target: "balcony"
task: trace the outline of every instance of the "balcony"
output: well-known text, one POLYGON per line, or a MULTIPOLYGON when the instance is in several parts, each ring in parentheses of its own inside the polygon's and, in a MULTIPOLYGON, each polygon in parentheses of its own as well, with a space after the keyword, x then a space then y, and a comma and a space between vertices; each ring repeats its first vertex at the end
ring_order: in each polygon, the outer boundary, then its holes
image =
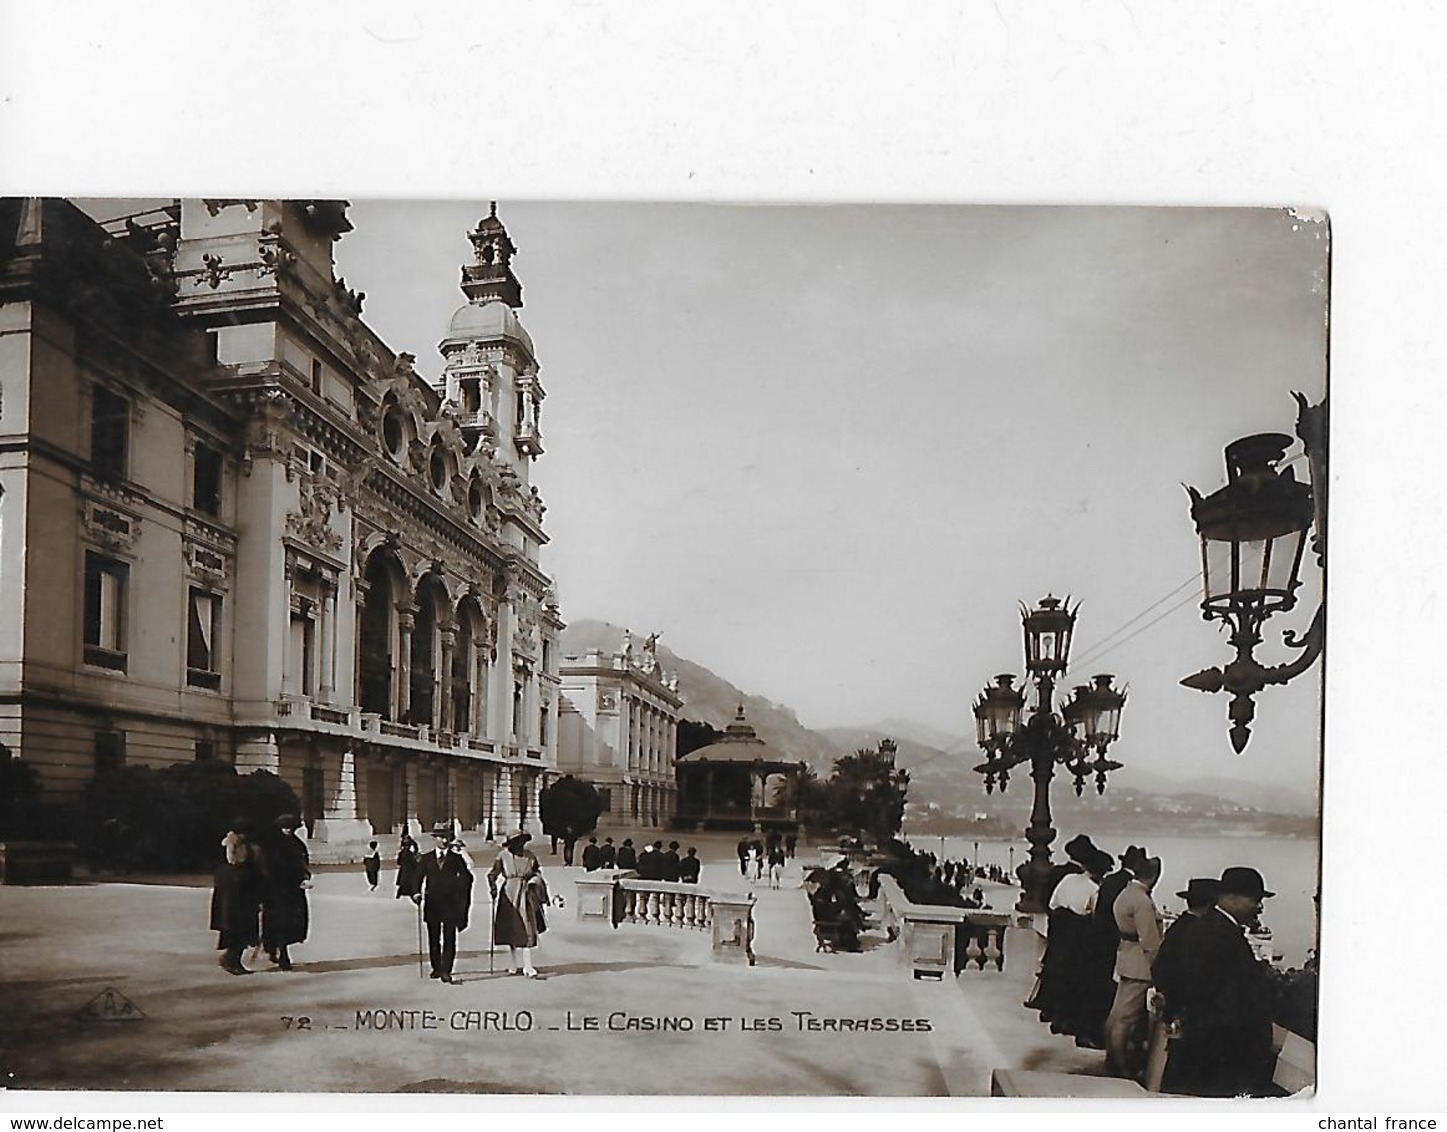
MULTIPOLYGON (((451 755, 469 760, 520 759, 525 751, 515 743, 501 744, 485 737, 435 729, 425 724, 408 724, 385 719, 379 713, 363 711, 359 708, 324 704, 303 696, 287 695, 273 702, 273 719, 253 723, 258 726, 270 725, 288 731, 306 731, 352 739, 358 743, 421 753, 451 755)), ((543 752, 535 748, 525 750, 526 757, 541 761, 543 752)))

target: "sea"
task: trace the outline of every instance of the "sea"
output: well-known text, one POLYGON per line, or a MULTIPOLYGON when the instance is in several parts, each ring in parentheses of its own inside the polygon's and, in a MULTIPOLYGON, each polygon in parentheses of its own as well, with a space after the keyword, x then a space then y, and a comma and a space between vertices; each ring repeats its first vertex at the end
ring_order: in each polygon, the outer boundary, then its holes
MULTIPOLYGON (((1161 857, 1163 874, 1153 893, 1158 907, 1167 914, 1184 911, 1184 901, 1176 896, 1192 877, 1217 877, 1228 866, 1248 865, 1258 869, 1275 895, 1265 901, 1261 923, 1270 929, 1278 967, 1299 967, 1317 947, 1317 894, 1319 890, 1319 840, 1313 837, 1279 837, 1246 833, 1193 836, 1090 834, 1096 846, 1117 855, 1129 844, 1143 844, 1150 855, 1161 857)), ((973 860, 976 842, 968 837, 941 837, 905 831, 904 838, 917 850, 934 852, 943 859, 973 860)), ((978 841, 978 863, 1009 868, 1012 859, 1017 867, 1028 855, 1028 843, 1019 841, 987 840, 978 841)), ((1062 835, 1052 847, 1054 860, 1064 861, 1062 835)), ((1000 905, 1000 897, 994 897, 992 903, 1000 905)))

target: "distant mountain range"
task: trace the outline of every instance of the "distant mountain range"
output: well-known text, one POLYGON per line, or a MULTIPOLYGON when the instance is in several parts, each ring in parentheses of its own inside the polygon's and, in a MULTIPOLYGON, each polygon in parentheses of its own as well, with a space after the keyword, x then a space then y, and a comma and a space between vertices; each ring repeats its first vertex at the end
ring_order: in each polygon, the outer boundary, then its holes
MULTIPOLYGON (((973 737, 954 736, 912 721, 892 718, 870 727, 844 727, 813 730, 802 726, 792 708, 744 691, 697 662, 682 657, 660 642, 657 655, 664 670, 678 675, 684 717, 722 729, 734 720, 740 702, 758 735, 787 758, 804 761, 825 777, 836 758, 862 748, 875 749, 882 738, 892 738, 897 744, 897 764, 911 773, 911 803, 943 814, 967 817, 981 812, 1017 820, 1029 806, 1029 778, 1022 767, 1007 793, 987 796, 973 768, 981 759, 973 737)), ((1239 781, 1202 778, 1179 780, 1133 767, 1113 777, 1105 799, 1096 798, 1091 784, 1087 798, 1078 801, 1068 788, 1052 792, 1057 817, 1064 823, 1077 817, 1100 816, 1103 804, 1115 812, 1166 814, 1182 813, 1203 814, 1245 810, 1311 816, 1319 811, 1314 793, 1239 781)), ((563 656, 599 649, 619 651, 625 628, 604 621, 581 619, 566 626, 561 641, 563 656)), ((635 648, 641 648, 641 637, 635 637, 635 648)))
MULTIPOLYGON (((705 667, 678 655, 660 641, 657 652, 662 669, 678 675, 679 693, 684 700, 683 717, 723 730, 735 719, 739 705, 743 705, 747 719, 762 740, 790 759, 804 761, 826 776, 839 752, 828 738, 804 727, 791 708, 743 691, 705 667)), ((596 649, 615 652, 621 649, 625 628, 607 622, 587 619, 569 623, 561 638, 563 657, 596 649)), ((642 636, 634 635, 635 652, 642 647, 642 636)))

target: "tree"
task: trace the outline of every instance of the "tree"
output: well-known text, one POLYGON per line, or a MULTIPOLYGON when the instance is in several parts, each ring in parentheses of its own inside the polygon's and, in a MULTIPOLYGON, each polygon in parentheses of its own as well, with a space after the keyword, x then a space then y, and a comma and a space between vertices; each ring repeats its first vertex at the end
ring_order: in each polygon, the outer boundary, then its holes
POLYGON ((829 781, 825 784, 828 824, 838 831, 857 831, 870 835, 878 842, 895 836, 902 826, 909 781, 908 772, 895 766, 892 753, 859 749, 853 754, 836 759, 829 781))
POLYGON ((604 807, 602 797, 591 783, 568 775, 556 780, 542 790, 539 796, 539 815, 544 833, 563 839, 567 844, 594 830, 604 807))

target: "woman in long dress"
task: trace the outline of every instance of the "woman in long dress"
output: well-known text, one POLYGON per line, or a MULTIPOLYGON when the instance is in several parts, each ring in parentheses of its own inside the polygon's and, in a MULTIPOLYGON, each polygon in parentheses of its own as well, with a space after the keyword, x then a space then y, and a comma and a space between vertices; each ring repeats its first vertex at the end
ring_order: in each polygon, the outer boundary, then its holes
POLYGON ((538 945, 539 937, 546 929, 543 907, 549 902, 549 894, 536 856, 526 847, 531 835, 520 829, 509 833, 504 841, 504 848, 488 872, 488 884, 494 900, 493 944, 506 944, 510 950, 510 970, 517 971, 521 961, 521 973, 527 978, 539 978, 539 973, 532 963, 532 949, 538 945))

